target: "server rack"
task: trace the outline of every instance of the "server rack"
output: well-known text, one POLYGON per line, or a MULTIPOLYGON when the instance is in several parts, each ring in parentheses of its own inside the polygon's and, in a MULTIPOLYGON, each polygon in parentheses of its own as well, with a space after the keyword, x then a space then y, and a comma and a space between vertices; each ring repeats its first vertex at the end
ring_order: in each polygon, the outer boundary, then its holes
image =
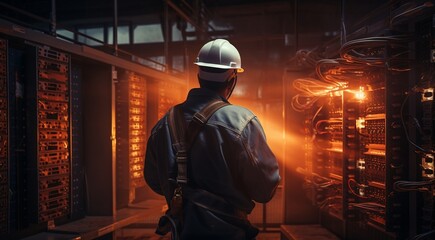
POLYGON ((54 220, 63 217, 69 217, 71 209, 71 140, 70 94, 70 56, 66 54, 46 46, 35 46, 36 70, 36 81, 32 81, 32 76, 29 76, 28 88, 29 96, 28 100, 29 126, 29 151, 28 158, 30 179, 29 184, 30 197, 33 201, 29 202, 29 209, 32 222, 54 224, 54 220))
POLYGON ((10 40, 6 42, 13 42, 7 46, 4 39, 2 60, 8 59, 7 69, 11 74, 2 76, 1 101, 2 115, 1 126, 5 128, 1 130, 2 156, 7 159, 5 167, 6 173, 1 173, 7 181, 6 187, 8 195, 4 195, 7 199, 7 204, 3 205, 1 212, 5 211, 7 219, 0 235, 10 238, 19 238, 54 225, 55 221, 59 222, 70 217, 70 199, 71 193, 70 182, 70 154, 69 91, 69 55, 47 47, 10 40))
POLYGON ((147 135, 146 125, 147 103, 147 90, 146 79, 142 76, 136 73, 129 71, 125 71, 118 80, 116 88, 116 104, 117 150, 117 206, 118 208, 127 206, 136 199, 136 189, 145 186, 143 170, 145 155, 147 135))
MULTIPOLYGON (((175 103, 180 102, 184 96, 184 83, 173 77, 102 52, 59 40, 30 29, 17 35, 13 32, 3 31, 10 25, 2 20, 3 28, 0 45, 0 239, 19 239, 49 230, 60 232, 81 232, 82 229, 65 230, 59 226, 68 223, 65 229, 69 229, 71 222, 90 215, 107 219, 112 217, 117 222, 117 209, 127 205, 135 200, 140 201, 149 198, 146 192, 142 169, 145 153, 145 144, 149 125, 149 118, 157 118, 159 109, 164 112, 175 103), (117 109, 115 95, 116 75, 112 75, 114 68, 126 74, 122 75, 126 88, 125 102, 121 102, 117 109), (125 151, 120 146, 116 146, 115 129, 121 137, 125 132, 128 143, 123 146, 125 151), (118 125, 114 120, 113 114, 127 109, 127 113, 118 119, 124 121, 118 125), (120 158, 116 161, 116 147, 125 155, 125 159, 120 158), (155 91, 149 89, 148 82, 154 83, 155 91), (147 107, 150 102, 156 106, 147 107), (168 82, 159 79, 169 78, 168 82), (125 174, 120 169, 127 170, 125 174), (123 189, 129 190, 124 194, 123 189)), ((122 211, 130 221, 136 221, 136 216, 143 213, 128 209, 122 211)), ((101 227, 97 222, 95 228, 101 227)))

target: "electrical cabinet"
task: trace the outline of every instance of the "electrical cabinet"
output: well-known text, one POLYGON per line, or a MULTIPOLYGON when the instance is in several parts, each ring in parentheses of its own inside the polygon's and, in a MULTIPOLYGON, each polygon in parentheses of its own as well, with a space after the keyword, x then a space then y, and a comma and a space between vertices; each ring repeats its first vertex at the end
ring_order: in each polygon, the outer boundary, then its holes
POLYGON ((297 170, 303 177, 307 197, 320 212, 320 223, 341 237, 348 239, 406 239, 410 237, 425 239, 435 236, 434 223, 434 156, 433 133, 434 121, 433 94, 434 88, 433 75, 433 12, 427 4, 416 1, 408 2, 398 1, 373 14, 359 25, 368 27, 366 32, 351 32, 345 42, 320 48, 327 51, 298 52, 297 54, 309 58, 316 58, 312 67, 313 74, 302 79, 294 80, 293 85, 296 92, 292 100, 293 109, 302 113, 304 117, 305 149, 305 164, 297 170), (379 15, 383 11, 392 14, 388 25, 385 25, 385 15, 379 15), (331 54, 331 48, 336 48, 336 54, 331 54))

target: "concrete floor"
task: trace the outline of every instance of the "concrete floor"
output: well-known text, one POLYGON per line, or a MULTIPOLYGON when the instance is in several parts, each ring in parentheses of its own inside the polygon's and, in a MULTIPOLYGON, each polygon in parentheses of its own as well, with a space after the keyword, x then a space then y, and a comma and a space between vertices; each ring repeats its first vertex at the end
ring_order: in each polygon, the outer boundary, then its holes
POLYGON ((280 233, 261 233, 257 236, 257 240, 280 240, 280 233))
MULTIPOLYGON (((170 240, 169 236, 162 237, 154 233, 155 230, 153 226, 157 223, 160 217, 166 211, 164 198, 157 200, 148 200, 144 206, 146 206, 148 213, 146 218, 139 222, 139 225, 132 225, 115 231, 115 239, 118 240, 170 240)), ((279 228, 271 228, 266 232, 262 232, 258 235, 256 240, 279 240, 280 238, 279 228)), ((261 220, 262 206, 260 203, 257 208, 250 216, 250 221, 255 222, 261 220)))
MULTIPOLYGON (((154 233, 154 229, 121 229, 116 232, 116 240, 170 240, 170 236, 166 236, 162 237, 154 233)), ((256 240, 280 240, 280 233, 278 232, 262 232, 257 236, 256 240)))

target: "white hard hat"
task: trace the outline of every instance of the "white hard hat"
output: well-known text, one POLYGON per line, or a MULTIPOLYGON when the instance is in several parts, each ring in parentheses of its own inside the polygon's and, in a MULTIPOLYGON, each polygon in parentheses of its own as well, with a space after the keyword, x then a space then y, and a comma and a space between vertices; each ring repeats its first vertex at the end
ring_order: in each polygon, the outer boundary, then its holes
POLYGON ((200 50, 196 59, 195 64, 201 67, 206 67, 222 69, 235 69, 239 72, 243 72, 245 70, 241 66, 241 60, 240 55, 237 49, 230 43, 226 40, 222 39, 216 39, 209 42, 204 45, 200 50))

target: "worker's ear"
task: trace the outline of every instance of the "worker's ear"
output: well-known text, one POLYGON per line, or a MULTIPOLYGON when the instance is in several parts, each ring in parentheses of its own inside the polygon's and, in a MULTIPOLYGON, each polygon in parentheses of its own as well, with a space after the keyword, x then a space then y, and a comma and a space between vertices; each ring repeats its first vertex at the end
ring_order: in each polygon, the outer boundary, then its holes
POLYGON ((231 96, 237 82, 237 75, 234 76, 236 77, 234 77, 227 82, 226 93, 227 91, 226 97, 227 101, 231 96))
POLYGON ((235 85, 237 81, 237 74, 235 74, 234 77, 233 77, 228 81, 228 85, 227 86, 232 88, 234 84, 235 85))

